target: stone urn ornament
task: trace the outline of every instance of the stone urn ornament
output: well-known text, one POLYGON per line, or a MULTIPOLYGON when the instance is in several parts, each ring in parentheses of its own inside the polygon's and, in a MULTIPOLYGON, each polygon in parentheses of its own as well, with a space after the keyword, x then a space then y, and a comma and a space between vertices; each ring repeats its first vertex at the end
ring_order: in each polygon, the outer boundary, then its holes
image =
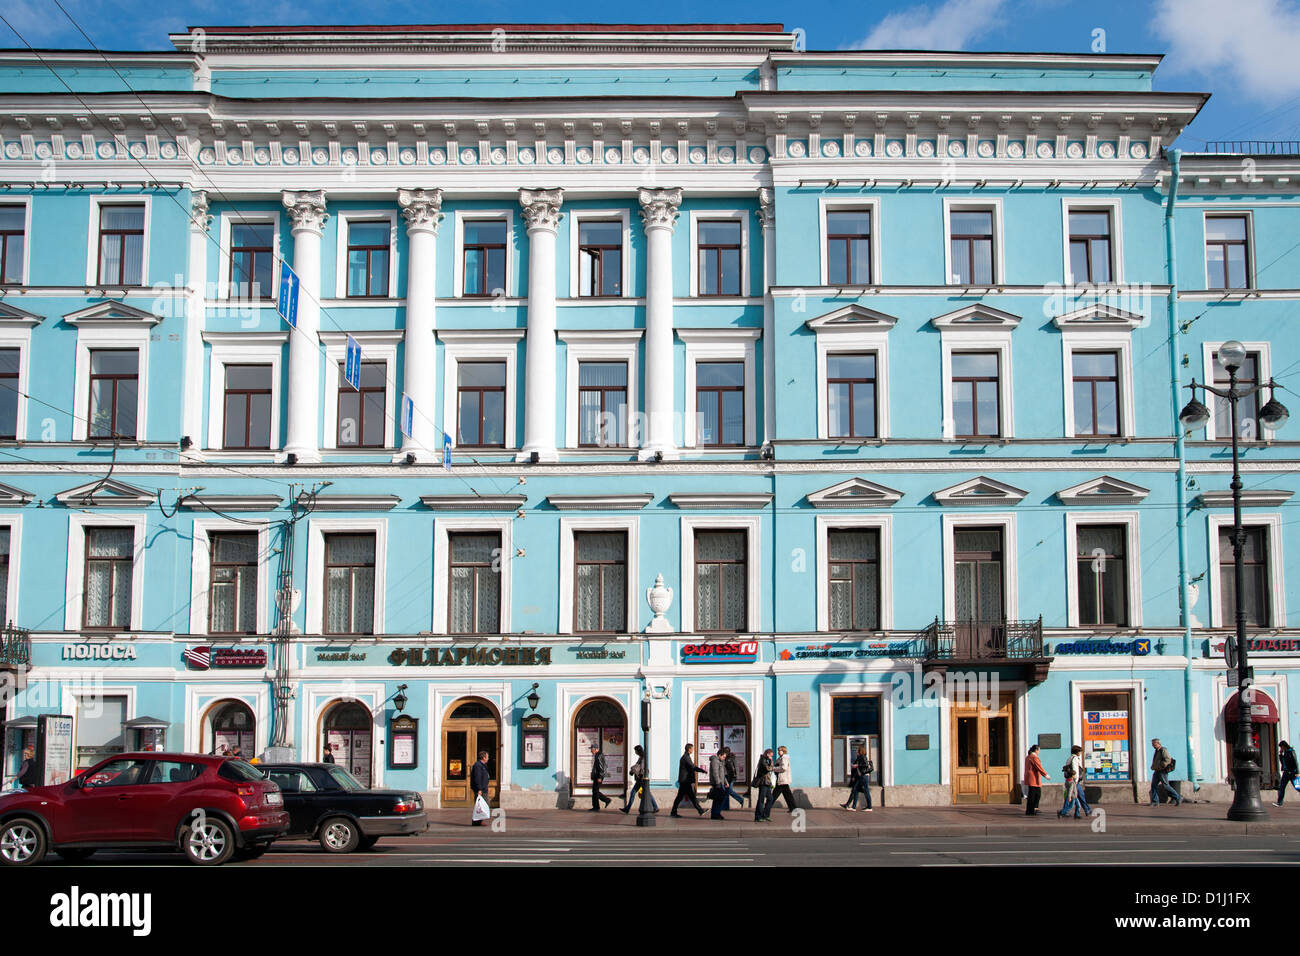
POLYGON ((645 629, 645 633, 672 633, 673 629, 664 615, 671 605, 673 600, 673 589, 665 586, 662 574, 657 574, 654 586, 647 589, 646 596, 649 605, 655 616, 645 629))

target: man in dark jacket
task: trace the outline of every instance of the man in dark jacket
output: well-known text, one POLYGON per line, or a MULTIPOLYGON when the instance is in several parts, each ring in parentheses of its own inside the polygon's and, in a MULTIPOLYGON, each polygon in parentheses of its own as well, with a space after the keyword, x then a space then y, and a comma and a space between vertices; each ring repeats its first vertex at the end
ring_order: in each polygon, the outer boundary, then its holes
POLYGON ((711 806, 710 819, 723 820, 722 811, 727 800, 727 783, 725 775, 725 748, 721 748, 709 759, 709 775, 711 806))
POLYGON ((678 791, 670 813, 671 817, 678 817, 677 809, 684 800, 688 800, 695 808, 701 817, 705 812, 698 799, 695 792, 696 774, 706 772, 703 768, 694 763, 693 754, 694 746, 688 743, 679 762, 678 791))
POLYGON ((600 786, 608 772, 606 758, 596 745, 591 745, 592 767, 590 774, 592 789, 592 806, 589 812, 599 812, 601 800, 607 807, 612 800, 600 793, 600 786))
MULTIPOLYGON (((490 775, 487 765, 489 756, 487 751, 481 751, 478 756, 478 760, 472 768, 470 776, 470 784, 472 793, 475 798, 482 796, 486 802, 489 798, 488 794, 490 782, 490 775)), ((474 820, 471 825, 478 826, 483 825, 483 820, 474 820)))
POLYGON ((752 784, 758 791, 757 800, 755 804, 755 822, 770 822, 770 805, 773 799, 772 782, 772 751, 769 747, 760 756, 752 784))

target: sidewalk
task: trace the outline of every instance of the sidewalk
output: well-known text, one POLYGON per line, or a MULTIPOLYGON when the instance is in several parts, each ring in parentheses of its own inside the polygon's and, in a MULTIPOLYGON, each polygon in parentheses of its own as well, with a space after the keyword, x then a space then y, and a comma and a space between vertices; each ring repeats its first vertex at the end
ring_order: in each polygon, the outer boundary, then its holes
MULTIPOLYGON (((1265 802, 1269 820, 1250 824, 1226 820, 1228 804, 1185 801, 1182 806, 1162 805, 1153 809, 1144 804, 1118 804, 1093 807, 1106 813, 1103 819, 1059 819, 1055 807, 1042 807, 1037 817, 1026 817, 1021 806, 903 807, 877 807, 872 813, 819 808, 804 810, 805 831, 797 832, 792 828, 793 819, 783 804, 773 809, 771 823, 754 823, 752 807, 732 808, 721 822, 698 816, 688 806, 679 819, 669 818, 667 805, 662 805, 653 827, 636 827, 636 810, 625 816, 617 805, 593 814, 584 806, 569 810, 506 810, 505 817, 510 835, 545 838, 589 838, 600 835, 621 839, 639 835, 650 838, 656 835, 744 838, 807 835, 826 837, 936 837, 1025 836, 1074 830, 1085 832, 1104 822, 1105 833, 1127 836, 1178 835, 1300 835, 1300 801, 1280 809, 1270 806, 1271 800, 1265 802)), ((476 833, 492 834, 489 821, 480 828, 470 827, 470 809, 428 809, 430 824, 425 836, 476 833)))

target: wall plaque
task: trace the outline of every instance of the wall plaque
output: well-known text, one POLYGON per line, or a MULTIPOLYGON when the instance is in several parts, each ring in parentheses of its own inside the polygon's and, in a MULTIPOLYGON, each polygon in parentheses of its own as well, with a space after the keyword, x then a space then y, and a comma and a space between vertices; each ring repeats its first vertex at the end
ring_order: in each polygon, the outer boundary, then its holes
POLYGON ((804 691, 788 691, 787 696, 787 727, 810 727, 810 692, 804 691))
POLYGON ((912 734, 905 737, 905 748, 910 751, 915 750, 922 751, 930 749, 929 734, 912 734))
POLYGON ((1061 748, 1061 734, 1057 733, 1051 734, 1039 734, 1037 740, 1040 750, 1055 750, 1061 748))

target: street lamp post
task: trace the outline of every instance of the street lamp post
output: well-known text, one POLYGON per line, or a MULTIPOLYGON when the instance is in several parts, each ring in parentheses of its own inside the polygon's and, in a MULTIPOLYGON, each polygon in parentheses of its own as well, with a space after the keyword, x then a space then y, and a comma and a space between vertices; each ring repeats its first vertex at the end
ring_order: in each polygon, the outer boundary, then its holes
POLYGON ((1210 409, 1195 397, 1198 389, 1226 400, 1229 405, 1231 420, 1233 527, 1232 536, 1234 569, 1235 643, 1239 698, 1237 738, 1233 751, 1234 798, 1226 818, 1236 821, 1255 821, 1268 818, 1261 800, 1261 755, 1255 743, 1255 729, 1246 692, 1252 683, 1248 663, 1243 554, 1245 533, 1242 524, 1238 402, 1268 387, 1270 400, 1259 410, 1255 427, 1279 428, 1288 420, 1289 412, 1274 396, 1275 381, 1245 387, 1238 387, 1236 374, 1248 356, 1241 342, 1231 341, 1220 346, 1216 359, 1229 375, 1227 389, 1191 383, 1192 398, 1180 413, 1179 420, 1190 430, 1203 426, 1210 419, 1210 409))
POLYGON ((655 815, 649 810, 648 793, 650 786, 650 740, 651 718, 651 696, 648 688, 643 695, 641 706, 641 726, 644 738, 643 747, 643 774, 640 795, 640 803, 636 825, 640 827, 656 827, 655 815))

